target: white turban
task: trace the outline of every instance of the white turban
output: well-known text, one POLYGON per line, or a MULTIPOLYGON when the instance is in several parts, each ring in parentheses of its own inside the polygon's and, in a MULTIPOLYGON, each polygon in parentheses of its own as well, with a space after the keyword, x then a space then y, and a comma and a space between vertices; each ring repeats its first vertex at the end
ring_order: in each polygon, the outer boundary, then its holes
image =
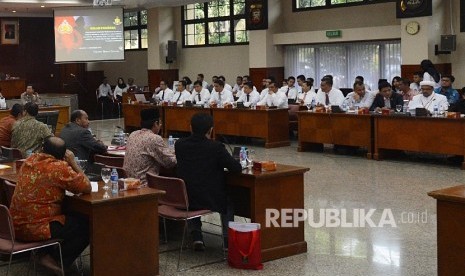
POLYGON ((426 85, 424 86, 430 86, 434 88, 436 85, 436 83, 432 81, 422 81, 420 82, 420 86, 426 85))

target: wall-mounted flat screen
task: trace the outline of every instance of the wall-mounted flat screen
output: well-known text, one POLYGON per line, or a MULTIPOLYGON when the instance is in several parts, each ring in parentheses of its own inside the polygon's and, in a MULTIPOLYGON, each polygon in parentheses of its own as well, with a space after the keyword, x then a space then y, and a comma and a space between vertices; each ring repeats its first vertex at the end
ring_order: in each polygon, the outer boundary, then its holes
POLYGON ((58 9, 54 10, 55 55, 55 59, 56 63, 67 62, 109 61, 124 60, 123 11, 122 7, 96 8, 78 8, 58 9))

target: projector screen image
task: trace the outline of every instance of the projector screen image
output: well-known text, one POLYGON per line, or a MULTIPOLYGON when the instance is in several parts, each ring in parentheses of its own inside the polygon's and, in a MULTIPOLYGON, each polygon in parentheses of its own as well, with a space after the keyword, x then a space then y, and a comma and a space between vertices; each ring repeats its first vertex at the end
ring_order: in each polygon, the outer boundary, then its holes
POLYGON ((109 61, 124 60, 123 13, 123 9, 119 7, 115 8, 88 8, 58 9, 54 11, 55 52, 55 59, 56 63, 65 62, 109 61))

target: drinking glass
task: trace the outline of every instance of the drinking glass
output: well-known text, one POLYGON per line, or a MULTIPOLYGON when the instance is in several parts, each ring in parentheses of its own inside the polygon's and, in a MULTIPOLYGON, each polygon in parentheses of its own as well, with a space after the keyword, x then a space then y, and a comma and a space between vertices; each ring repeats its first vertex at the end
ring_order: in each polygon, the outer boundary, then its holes
POLYGON ((397 112, 401 112, 402 111, 402 107, 404 106, 400 105, 396 105, 396 110, 397 112))
POLYGON ((247 161, 248 165, 247 166, 248 168, 252 168, 253 166, 253 161, 255 158, 255 150, 251 149, 249 149, 247 153, 247 161))
POLYGON ((102 168, 101 170, 101 174, 102 180, 105 184, 103 188, 104 190, 108 190, 109 188, 108 184, 110 180, 111 175, 111 171, 110 168, 102 168))
POLYGON ((306 106, 308 110, 309 112, 312 106, 312 104, 311 103, 307 103, 306 106))

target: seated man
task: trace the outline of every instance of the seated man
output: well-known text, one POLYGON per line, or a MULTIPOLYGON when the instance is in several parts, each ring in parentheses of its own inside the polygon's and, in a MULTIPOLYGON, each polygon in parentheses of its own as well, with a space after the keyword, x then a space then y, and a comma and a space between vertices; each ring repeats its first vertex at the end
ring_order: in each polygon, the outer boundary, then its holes
POLYGON ((240 96, 237 102, 243 102, 244 106, 247 107, 255 106, 258 103, 260 99, 260 95, 257 91, 253 90, 253 86, 252 82, 248 82, 243 85, 243 89, 244 93, 240 96))
POLYGON ((421 93, 413 97, 412 101, 409 102, 409 109, 421 108, 425 108, 429 114, 434 114, 434 107, 437 106, 438 112, 442 114, 443 112, 448 110, 449 104, 446 96, 434 92, 434 88, 436 83, 432 81, 424 81, 420 82, 421 93))
POLYGON ((221 79, 217 79, 213 84, 214 85, 214 89, 213 89, 209 100, 209 104, 212 105, 222 106, 231 105, 234 101, 234 99, 233 95, 231 91, 224 88, 224 83, 221 79))
POLYGON ((298 95, 298 91, 295 85, 295 77, 291 76, 287 78, 287 86, 285 86, 281 87, 281 89, 286 95, 289 101, 290 100, 294 101, 296 100, 298 95))
POLYGON ((150 172, 158 175, 161 167, 170 168, 174 167, 176 164, 176 158, 172 149, 168 148, 164 142, 162 137, 157 134, 161 128, 160 117, 158 109, 146 109, 140 111, 141 121, 141 130, 134 131, 130 135, 127 142, 123 168, 127 173, 129 177, 138 178, 144 186, 147 184, 146 173, 150 172))
POLYGON ((301 84, 302 93, 299 94, 297 103, 298 102, 300 105, 304 105, 311 104, 313 100, 315 104, 316 102, 316 94, 312 88, 313 88, 313 83, 309 81, 302 81, 301 84))
POLYGON ((241 89, 242 91, 243 80, 242 76, 237 76, 235 85, 233 87, 232 92, 235 97, 236 95, 236 93, 240 91, 241 89))
POLYGON ((23 115, 23 106, 17 103, 12 106, 12 107, 10 111, 10 115, 1 119, 0 122, 0 146, 11 147, 11 138, 12 128, 14 124, 17 120, 21 119, 23 115))
MULTIPOLYGON (((234 220, 234 214, 232 205, 228 199, 224 168, 228 169, 229 173, 235 173, 240 172, 242 168, 239 162, 233 158, 221 143, 210 139, 213 128, 213 119, 209 114, 201 113, 197 113, 191 119, 191 127, 192 135, 186 138, 182 138, 176 142, 175 147, 176 157, 178 161, 177 170, 177 175, 185 181, 188 193, 190 210, 196 210, 207 209, 220 213, 223 229, 223 234, 225 238, 225 247, 227 247, 227 238, 228 222, 234 220)), ((194 250, 204 250, 203 240, 201 229, 202 224, 200 218, 189 220, 189 227, 193 236, 193 244, 194 250)))
POLYGON ((322 78, 320 84, 320 88, 317 93, 317 105, 322 105, 327 106, 336 105, 340 106, 342 105, 345 98, 344 97, 343 93, 339 89, 333 88, 333 80, 332 76, 329 75, 322 78))
POLYGON ((282 108, 288 108, 288 99, 285 93, 281 90, 279 90, 275 82, 271 81, 269 85, 268 86, 268 94, 264 96, 262 100, 257 103, 257 106, 264 106, 282 108))
POLYGON ((453 105, 457 103, 459 100, 460 96, 456 89, 455 90, 452 86, 455 80, 455 77, 451 75, 443 75, 441 78, 441 87, 434 90, 435 93, 440 94, 446 96, 448 101, 449 105, 453 105))
POLYGON ((152 97, 157 100, 163 102, 167 102, 171 101, 174 94, 174 92, 167 86, 166 81, 162 80, 161 79, 159 88, 156 89, 155 92, 152 97))
POLYGON ((180 80, 177 85, 177 87, 176 91, 172 97, 171 100, 172 102, 177 104, 178 105, 183 105, 185 101, 186 101, 190 100, 191 96, 191 93, 185 89, 187 85, 186 81, 182 80, 180 80))
POLYGON ((191 99, 190 99, 192 103, 199 105, 203 105, 208 101, 210 97, 210 93, 207 89, 202 86, 202 82, 198 80, 194 82, 194 88, 192 92, 191 99))
POLYGON ((364 77, 362 76, 357 76, 356 75, 355 80, 354 82, 358 82, 356 81, 363 83, 366 91, 371 91, 371 87, 368 84, 364 83, 364 77))
POLYGON ((101 154, 107 152, 107 146, 100 141, 96 140, 92 135, 88 129, 89 125, 89 121, 88 116, 86 112, 82 110, 74 110, 71 115, 70 122, 62 130, 60 136, 66 143, 67 149, 71 150, 76 156, 80 160, 90 160, 91 155, 96 154, 101 154))
POLYGON ((30 85, 27 85, 26 91, 21 94, 21 101, 23 105, 24 105, 29 102, 37 104, 40 104, 40 100, 41 101, 38 93, 34 91, 34 90, 33 86, 29 84, 30 85))
POLYGON ((356 81, 353 86, 354 91, 349 93, 346 97, 345 100, 349 107, 352 106, 357 105, 361 108, 370 108, 373 102, 375 97, 374 93, 365 89, 365 85, 363 82, 357 81, 356 81))
MULTIPOLYGON (((87 219, 62 213, 62 203, 65 196, 65 189, 74 193, 91 193, 91 186, 89 181, 75 161, 73 153, 66 150, 65 142, 61 138, 55 137, 47 137, 43 145, 43 153, 33 154, 25 161, 19 173, 14 195, 13 195, 10 209, 15 229, 15 233, 18 240, 29 241, 40 241, 53 238, 62 239, 61 246, 64 267, 69 268, 75 260, 89 244, 89 228, 87 219)), ((52 250, 40 258, 41 263, 56 272, 59 271, 59 257, 57 250, 52 250)))
POLYGON ((23 118, 17 121, 13 126, 12 133, 11 146, 20 150, 24 158, 27 157, 26 154, 27 151, 35 152, 40 150, 42 144, 45 138, 53 135, 47 125, 43 123, 36 120, 35 117, 37 116, 39 108, 36 103, 27 103, 24 107, 25 114, 23 118))
POLYGON ((385 108, 393 110, 395 110, 397 104, 403 106, 403 98, 401 94, 394 92, 393 91, 391 85, 387 81, 383 81, 378 84, 379 93, 376 96, 370 108, 370 112, 371 111, 381 112, 381 109, 385 108))
POLYGON ((419 71, 418 71, 413 74, 413 83, 412 81, 410 85, 410 89, 411 89, 415 91, 415 95, 419 94, 421 91, 420 87, 420 83, 423 79, 423 72, 419 71))
POLYGON ((399 93, 403 96, 403 100, 407 100, 408 101, 412 100, 414 96, 418 94, 419 93, 415 90, 411 89, 409 80, 405 78, 401 78, 399 82, 399 93))
POLYGON ((98 88, 98 101, 101 106, 100 108, 103 108, 102 112, 102 116, 103 114, 105 118, 111 118, 111 114, 113 101, 112 102, 113 94, 110 84, 109 85, 108 80, 105 76, 102 81, 102 83, 98 88))

